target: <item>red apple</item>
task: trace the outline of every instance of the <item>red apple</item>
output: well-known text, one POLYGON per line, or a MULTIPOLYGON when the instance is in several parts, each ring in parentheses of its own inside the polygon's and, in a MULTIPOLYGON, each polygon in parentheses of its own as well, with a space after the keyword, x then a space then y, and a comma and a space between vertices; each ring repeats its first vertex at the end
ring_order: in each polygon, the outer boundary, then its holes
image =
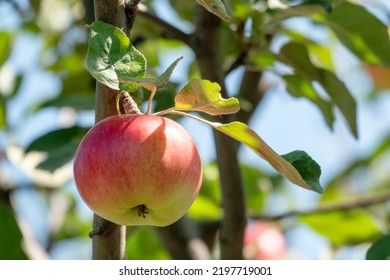
POLYGON ((74 176, 77 188, 83 200, 94 212, 106 219, 121 225, 144 225, 167 226, 182 217, 195 199, 200 189, 202 174, 201 160, 194 142, 185 129, 176 122, 165 117, 146 115, 127 115, 108 117, 98 123, 89 131, 81 142, 76 152, 74 162, 74 176))

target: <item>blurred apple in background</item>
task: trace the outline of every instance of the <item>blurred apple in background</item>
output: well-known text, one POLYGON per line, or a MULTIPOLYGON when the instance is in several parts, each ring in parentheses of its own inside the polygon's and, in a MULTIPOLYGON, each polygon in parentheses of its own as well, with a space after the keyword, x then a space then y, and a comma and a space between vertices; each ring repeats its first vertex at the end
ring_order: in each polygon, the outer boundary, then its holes
POLYGON ((367 71, 372 80, 374 88, 379 91, 383 90, 390 89, 390 69, 380 66, 376 66, 368 64, 363 64, 364 69, 367 71))
POLYGON ((286 250, 286 245, 285 238, 280 228, 274 224, 269 222, 259 221, 250 221, 247 225, 245 229, 244 238, 244 257, 247 259, 258 259, 267 260, 278 259, 282 258, 286 250))

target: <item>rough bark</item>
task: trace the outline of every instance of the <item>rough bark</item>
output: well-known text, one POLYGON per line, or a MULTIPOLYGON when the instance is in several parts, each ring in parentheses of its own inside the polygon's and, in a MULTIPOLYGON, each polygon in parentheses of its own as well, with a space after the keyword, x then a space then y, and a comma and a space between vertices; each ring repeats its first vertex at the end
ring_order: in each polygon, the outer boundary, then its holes
MULTIPOLYGON (((93 250, 92 259, 124 259, 125 255, 126 227, 115 224, 95 214, 93 222, 93 228, 91 235, 93 242, 93 250)), ((99 20, 116 26, 120 28, 128 35, 135 18, 136 10, 139 0, 130 1, 120 0, 115 1, 109 0, 94 0, 94 7, 95 20, 99 20)), ((97 122, 109 116, 117 114, 116 109, 116 98, 117 92, 99 83, 96 85, 96 92, 95 121, 97 122)))

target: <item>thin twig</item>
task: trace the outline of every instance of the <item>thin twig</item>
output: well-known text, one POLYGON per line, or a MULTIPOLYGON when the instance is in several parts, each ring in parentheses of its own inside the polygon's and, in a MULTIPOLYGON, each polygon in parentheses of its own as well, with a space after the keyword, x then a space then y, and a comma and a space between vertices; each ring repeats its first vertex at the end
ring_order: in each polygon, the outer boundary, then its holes
POLYGON ((338 203, 326 204, 310 209, 306 210, 294 210, 279 214, 273 215, 261 214, 249 213, 249 217, 254 219, 267 220, 279 220, 292 217, 299 216, 303 216, 316 214, 320 214, 352 209, 366 207, 390 201, 390 191, 379 193, 373 196, 357 198, 352 200, 338 203))
POLYGON ((230 66, 226 72, 225 71, 225 76, 227 76, 236 69, 245 64, 245 60, 248 54, 248 51, 246 50, 245 50, 239 54, 239 55, 230 66))

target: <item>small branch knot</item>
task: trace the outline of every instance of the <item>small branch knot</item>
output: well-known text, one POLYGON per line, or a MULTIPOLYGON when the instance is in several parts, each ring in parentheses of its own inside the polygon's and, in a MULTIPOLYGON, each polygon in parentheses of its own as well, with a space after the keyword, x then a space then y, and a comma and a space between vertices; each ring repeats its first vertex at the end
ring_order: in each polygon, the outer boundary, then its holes
POLYGON ((142 114, 136 103, 127 91, 121 91, 120 94, 120 100, 122 104, 124 110, 126 114, 142 114))
POLYGON ((93 230, 89 233, 89 237, 92 238, 95 236, 105 236, 107 232, 105 229, 105 227, 101 225, 97 224, 95 224, 93 230))
POLYGON ((129 0, 131 1, 127 1, 125 5, 125 12, 128 19, 130 30, 133 25, 136 17, 136 16, 138 9, 138 5, 140 1, 141 0, 129 0))

